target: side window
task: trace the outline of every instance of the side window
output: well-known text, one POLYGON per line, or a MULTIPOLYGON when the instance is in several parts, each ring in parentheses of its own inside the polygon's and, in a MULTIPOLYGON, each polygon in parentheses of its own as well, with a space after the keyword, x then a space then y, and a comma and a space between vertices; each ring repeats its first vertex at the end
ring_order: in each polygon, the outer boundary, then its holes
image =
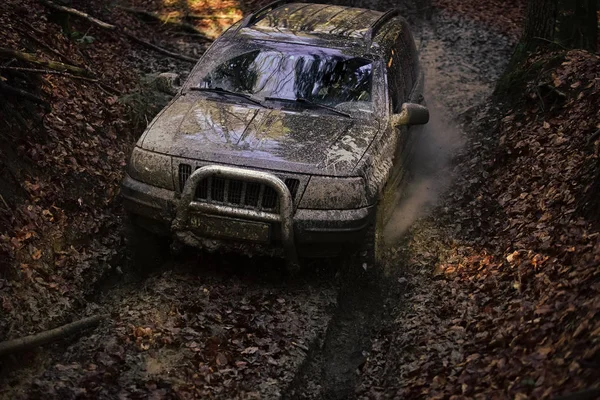
POLYGON ((406 96, 406 88, 404 79, 402 75, 401 62, 402 62, 398 48, 395 46, 388 55, 386 63, 389 95, 392 103, 392 109, 394 113, 400 112, 402 103, 403 103, 406 96))

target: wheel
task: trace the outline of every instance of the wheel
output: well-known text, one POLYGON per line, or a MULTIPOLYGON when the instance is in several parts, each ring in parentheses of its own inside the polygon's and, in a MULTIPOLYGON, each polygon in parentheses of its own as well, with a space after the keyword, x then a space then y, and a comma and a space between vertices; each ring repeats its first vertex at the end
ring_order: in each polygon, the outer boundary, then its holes
POLYGON ((364 237, 358 248, 351 249, 349 248, 345 255, 340 258, 340 271, 343 282, 371 280, 376 277, 381 273, 384 249, 383 231, 384 219, 382 210, 383 208, 379 202, 376 206, 373 218, 367 229, 364 237))
POLYGON ((139 217, 129 213, 126 218, 125 233, 129 265, 133 271, 140 272, 146 272, 156 268, 163 264, 169 256, 169 250, 170 242, 169 238, 160 235, 145 228, 140 223, 139 217))
POLYGON ((362 261, 361 268, 366 271, 376 271, 380 268, 383 258, 384 245, 383 234, 384 219, 383 206, 379 201, 375 208, 374 217, 372 222, 369 226, 366 233, 361 250, 360 259, 362 261))

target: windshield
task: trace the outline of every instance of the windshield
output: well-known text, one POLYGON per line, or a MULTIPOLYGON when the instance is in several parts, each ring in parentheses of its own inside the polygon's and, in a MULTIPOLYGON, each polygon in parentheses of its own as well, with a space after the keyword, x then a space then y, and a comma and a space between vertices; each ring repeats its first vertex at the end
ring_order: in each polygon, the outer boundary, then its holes
POLYGON ((286 52, 265 48, 246 52, 232 57, 211 67, 209 71, 203 74, 197 88, 220 89, 247 94, 262 98, 303 99, 320 104, 335 106, 341 103, 358 101, 371 102, 372 61, 364 58, 326 53, 317 48, 297 54, 291 51, 286 52))

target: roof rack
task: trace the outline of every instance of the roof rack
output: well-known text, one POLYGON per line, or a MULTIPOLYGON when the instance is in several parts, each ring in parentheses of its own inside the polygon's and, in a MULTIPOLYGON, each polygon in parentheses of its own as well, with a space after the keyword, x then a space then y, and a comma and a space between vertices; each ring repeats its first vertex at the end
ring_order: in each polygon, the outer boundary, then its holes
POLYGON ((393 9, 388 11, 371 24, 365 36, 368 41, 371 42, 379 30, 391 19, 395 17, 400 15, 400 9, 393 9))
POLYGON ((273 10, 282 5, 289 3, 295 2, 299 2, 301 0, 277 0, 259 9, 250 15, 243 19, 240 28, 244 28, 254 24, 262 15, 269 11, 273 10))

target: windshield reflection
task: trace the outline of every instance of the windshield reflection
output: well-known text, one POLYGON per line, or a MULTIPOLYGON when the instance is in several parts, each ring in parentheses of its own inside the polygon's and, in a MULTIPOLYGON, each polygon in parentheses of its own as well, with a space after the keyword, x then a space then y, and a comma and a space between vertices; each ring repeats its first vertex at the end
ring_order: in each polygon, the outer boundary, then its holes
POLYGON ((324 54, 317 51, 311 54, 294 54, 268 49, 258 49, 238 55, 218 64, 203 76, 199 86, 203 88, 221 89, 263 97, 290 99, 305 99, 315 103, 333 106, 341 103, 358 101, 371 102, 372 61, 364 58, 332 54, 324 54))

